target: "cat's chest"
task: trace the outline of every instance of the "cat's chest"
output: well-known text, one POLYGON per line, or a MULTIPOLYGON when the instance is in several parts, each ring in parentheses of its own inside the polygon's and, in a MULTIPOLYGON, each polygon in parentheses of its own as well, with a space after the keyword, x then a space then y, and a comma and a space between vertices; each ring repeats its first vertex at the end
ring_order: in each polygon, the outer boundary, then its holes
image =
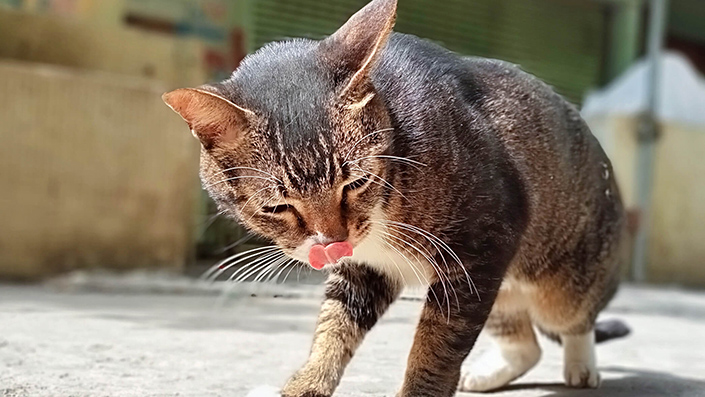
POLYGON ((389 243, 380 227, 373 227, 368 236, 361 244, 357 246, 351 259, 356 262, 365 264, 402 283, 407 286, 425 286, 434 281, 432 267, 428 261, 411 248, 389 243))

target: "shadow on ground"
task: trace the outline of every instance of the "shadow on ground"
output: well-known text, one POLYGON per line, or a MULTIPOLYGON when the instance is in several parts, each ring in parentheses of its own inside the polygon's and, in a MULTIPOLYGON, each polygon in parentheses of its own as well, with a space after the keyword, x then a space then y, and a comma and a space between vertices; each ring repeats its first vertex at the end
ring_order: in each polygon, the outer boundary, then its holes
MULTIPOLYGON (((502 389, 499 391, 545 390, 547 394, 542 394, 541 397, 652 397, 692 397, 705 396, 705 382, 681 377, 666 373, 619 367, 605 367, 600 370, 604 373, 618 374, 620 378, 605 379, 599 389, 588 389, 578 390, 566 388, 562 383, 521 383, 513 384, 502 389)), ((485 395, 489 397, 491 393, 485 395)))

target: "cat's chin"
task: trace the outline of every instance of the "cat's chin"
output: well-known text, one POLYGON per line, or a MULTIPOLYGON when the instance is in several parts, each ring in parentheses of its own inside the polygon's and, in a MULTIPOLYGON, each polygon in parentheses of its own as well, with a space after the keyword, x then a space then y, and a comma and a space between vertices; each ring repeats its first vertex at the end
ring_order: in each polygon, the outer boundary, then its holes
POLYGON ((272 386, 259 386, 249 392, 245 397, 281 397, 280 389, 272 386))

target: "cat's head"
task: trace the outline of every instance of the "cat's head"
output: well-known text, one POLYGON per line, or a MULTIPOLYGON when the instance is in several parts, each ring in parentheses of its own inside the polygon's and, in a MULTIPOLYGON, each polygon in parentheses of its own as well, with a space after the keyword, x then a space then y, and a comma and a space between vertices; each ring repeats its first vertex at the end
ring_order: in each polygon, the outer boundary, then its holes
POLYGON ((246 58, 229 79, 221 83, 193 89, 180 89, 164 94, 163 100, 187 122, 192 132, 201 141, 201 176, 203 184, 222 210, 236 217, 248 228, 272 240, 291 256, 306 262, 312 246, 340 242, 350 243, 354 247, 366 238, 385 194, 386 153, 391 143, 391 123, 383 101, 375 91, 370 79, 371 71, 387 41, 395 20, 396 0, 375 0, 353 16, 335 33, 322 41, 294 40, 269 44, 246 58))

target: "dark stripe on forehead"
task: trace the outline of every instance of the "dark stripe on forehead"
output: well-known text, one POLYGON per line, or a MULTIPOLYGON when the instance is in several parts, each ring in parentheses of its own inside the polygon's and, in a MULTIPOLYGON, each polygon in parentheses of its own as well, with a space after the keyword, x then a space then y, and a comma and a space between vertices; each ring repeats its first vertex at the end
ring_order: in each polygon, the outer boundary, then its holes
POLYGON ((336 166, 335 159, 333 154, 333 150, 331 150, 329 154, 328 161, 329 165, 328 174, 328 181, 329 185, 333 185, 335 181, 336 171, 336 166))
POLYGON ((350 166, 342 166, 342 161, 341 164, 337 164, 338 167, 340 168, 343 180, 344 179, 348 179, 350 176, 350 166))
POLYGON ((315 180, 318 185, 324 185, 327 180, 328 170, 326 166, 326 159, 328 155, 324 146, 319 140, 313 148, 314 153, 312 175, 310 175, 311 179, 315 180))
POLYGON ((237 205, 241 205, 246 202, 248 201, 249 197, 245 195, 241 194, 236 194, 238 195, 233 195, 234 200, 237 205))
POLYGON ((290 183, 292 188, 299 191, 302 190, 302 185, 298 179, 299 178, 295 177, 290 168, 287 165, 286 170, 286 176, 290 183))
POLYGON ((335 179, 336 166, 333 161, 334 157, 333 153, 327 148, 325 143, 321 142, 322 137, 301 148, 296 151, 287 151, 284 155, 284 161, 286 176, 289 180, 293 189, 308 193, 313 193, 319 190, 328 188, 332 186, 335 179))
POLYGON ((281 149, 283 146, 283 138, 280 132, 276 130, 268 132, 270 133, 267 136, 267 141, 269 144, 269 148, 274 155, 275 160, 279 164, 283 164, 285 159, 285 153, 281 149))

